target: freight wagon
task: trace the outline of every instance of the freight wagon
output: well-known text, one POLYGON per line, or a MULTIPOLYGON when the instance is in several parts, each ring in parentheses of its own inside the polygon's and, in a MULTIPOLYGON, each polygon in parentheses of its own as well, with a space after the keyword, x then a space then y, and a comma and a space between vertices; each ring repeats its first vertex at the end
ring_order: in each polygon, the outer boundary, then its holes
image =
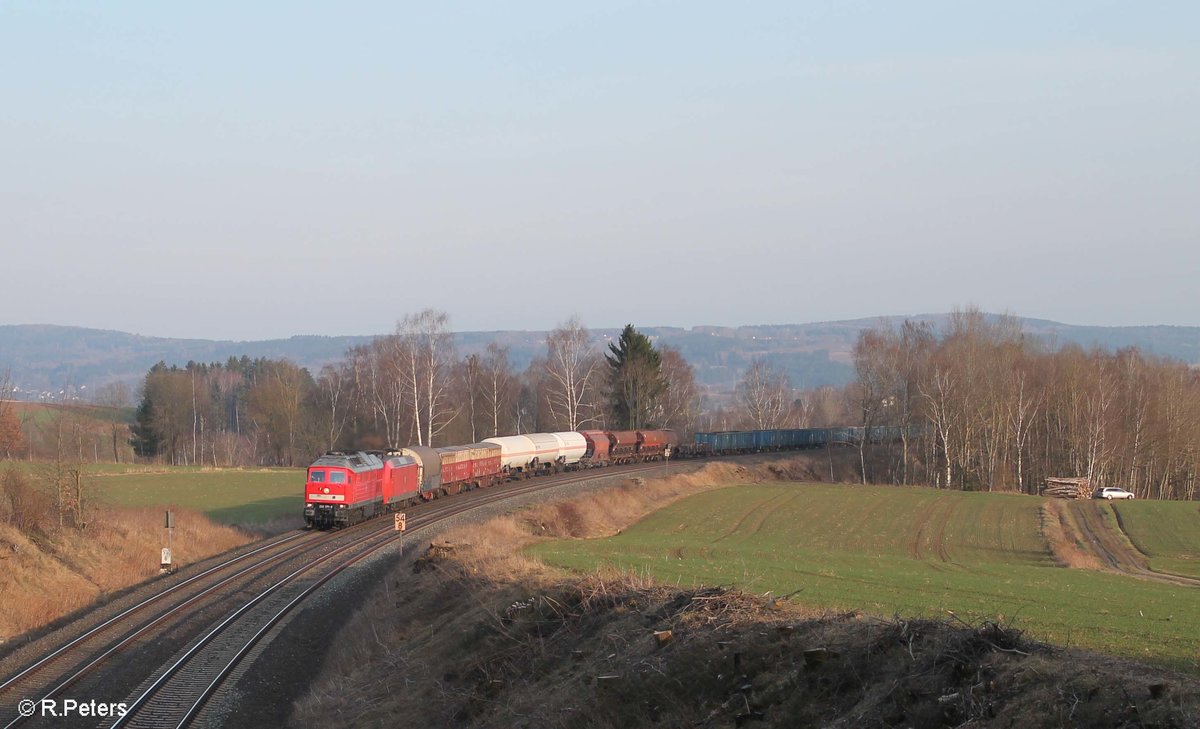
POLYGON ((581 460, 582 464, 588 467, 600 467, 608 465, 610 458, 611 441, 607 432, 600 430, 585 430, 578 433, 584 437, 586 447, 584 455, 581 460))
MULTIPOLYGON (((733 454, 811 448, 839 445, 857 445, 865 440, 869 443, 896 442, 906 434, 904 426, 874 426, 868 431, 861 427, 846 427, 803 429, 774 429, 751 431, 733 431, 701 432, 694 434, 694 442, 680 452, 683 457, 715 454, 733 454)), ((908 437, 914 438, 924 433, 926 429, 921 426, 908 426, 908 437)))

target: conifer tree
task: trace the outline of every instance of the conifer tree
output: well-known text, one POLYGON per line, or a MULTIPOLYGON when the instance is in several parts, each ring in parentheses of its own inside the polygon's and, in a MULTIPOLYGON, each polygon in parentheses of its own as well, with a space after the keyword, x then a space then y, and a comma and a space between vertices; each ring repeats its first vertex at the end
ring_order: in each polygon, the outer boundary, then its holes
POLYGON ((622 429, 640 429, 656 426, 652 421, 654 413, 659 412, 658 401, 665 394, 667 385, 661 370, 661 356, 646 336, 636 330, 632 324, 627 324, 617 342, 609 345, 610 354, 605 357, 609 367, 609 398, 614 427, 622 429))

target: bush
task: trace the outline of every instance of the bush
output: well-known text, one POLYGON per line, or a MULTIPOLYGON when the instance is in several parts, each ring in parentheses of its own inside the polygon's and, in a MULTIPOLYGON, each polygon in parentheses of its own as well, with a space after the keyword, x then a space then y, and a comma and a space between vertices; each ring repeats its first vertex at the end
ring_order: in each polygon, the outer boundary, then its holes
POLYGON ((10 525, 24 533, 45 532, 53 522, 54 506, 51 498, 31 484, 26 475, 11 465, 0 477, 0 522, 10 525))

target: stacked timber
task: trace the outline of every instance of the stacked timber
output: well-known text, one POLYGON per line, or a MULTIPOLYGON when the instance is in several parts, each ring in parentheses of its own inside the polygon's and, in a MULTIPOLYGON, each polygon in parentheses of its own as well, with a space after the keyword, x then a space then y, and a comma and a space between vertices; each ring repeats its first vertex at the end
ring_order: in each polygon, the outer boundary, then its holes
POLYGON ((1067 499, 1085 499, 1091 496, 1091 486, 1088 477, 1047 477, 1041 491, 1041 495, 1067 499))

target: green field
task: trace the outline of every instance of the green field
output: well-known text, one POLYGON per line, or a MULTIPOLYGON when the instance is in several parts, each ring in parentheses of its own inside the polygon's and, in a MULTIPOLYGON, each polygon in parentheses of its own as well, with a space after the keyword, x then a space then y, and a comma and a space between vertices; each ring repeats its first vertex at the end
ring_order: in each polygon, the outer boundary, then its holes
POLYGON ((1120 520, 1120 525, 1138 550, 1147 555, 1150 568, 1158 571, 1200 578, 1200 504, 1193 502, 1167 501, 1122 501, 1113 503, 1120 520))
MULTIPOLYGON (((123 507, 171 506, 199 510, 219 522, 230 524, 260 524, 280 517, 299 516, 303 509, 304 468, 222 469, 176 466, 105 463, 84 463, 84 478, 94 502, 102 506, 123 507)), ((0 462, 0 470, 16 469, 35 482, 43 477, 50 464, 19 460, 0 462)))
MULTIPOLYGON (((197 467, 153 465, 147 465, 131 463, 118 463, 106 462, 92 463, 83 463, 83 469, 87 475, 97 477, 116 475, 139 474, 198 473, 203 470, 197 467)), ((27 475, 36 476, 47 467, 44 461, 8 460, 0 462, 0 470, 14 468, 27 475)))
POLYGON ((35 427, 50 422, 56 414, 62 414, 101 424, 115 423, 122 424, 133 424, 136 411, 131 407, 117 407, 85 404, 75 405, 67 405, 25 402, 12 402, 12 406, 20 419, 35 427))
POLYGON ((1200 670, 1200 589, 1159 584, 1111 574, 1057 567, 1041 538, 1039 524, 1040 499, 1014 495, 980 494, 903 488, 780 484, 739 486, 694 496, 653 514, 612 539, 553 541, 531 549, 548 562, 583 571, 604 563, 680 585, 734 585, 753 592, 796 593, 794 599, 814 607, 835 610, 859 609, 883 615, 957 616, 965 621, 1003 620, 1043 640, 1167 662, 1193 671, 1200 670))
POLYGON ((300 515, 303 508, 304 470, 278 468, 255 470, 226 469, 216 470, 203 470, 192 468, 173 468, 165 471, 113 473, 95 476, 92 481, 97 500, 101 503, 117 507, 172 506, 195 509, 222 523, 235 524, 262 523, 278 517, 300 515))

